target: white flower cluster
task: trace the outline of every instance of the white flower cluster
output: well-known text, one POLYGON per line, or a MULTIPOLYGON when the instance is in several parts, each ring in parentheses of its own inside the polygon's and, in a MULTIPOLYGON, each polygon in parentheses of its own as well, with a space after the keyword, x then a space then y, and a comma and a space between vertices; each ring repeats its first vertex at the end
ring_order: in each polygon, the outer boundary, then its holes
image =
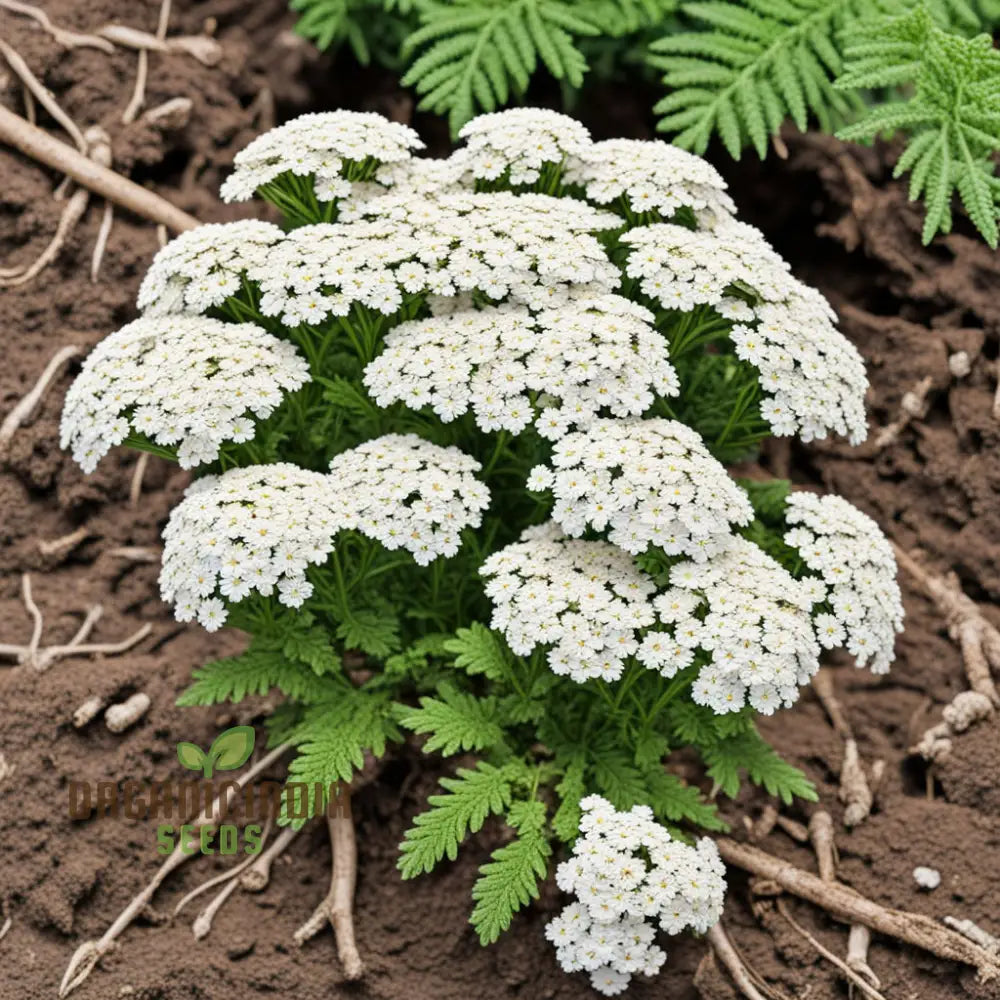
POLYGON ((625 991, 633 974, 656 975, 667 957, 654 941, 657 928, 673 936, 688 928, 702 934, 711 928, 721 916, 726 888, 725 869, 714 842, 704 837, 693 847, 674 840, 664 827, 655 822, 651 808, 637 805, 627 812, 618 812, 602 796, 590 795, 579 802, 583 813, 572 857, 558 866, 556 879, 559 888, 578 897, 546 926, 546 937, 555 945, 559 963, 566 972, 589 971, 593 988, 608 997, 625 991))
POLYGON ((787 264, 754 228, 729 218, 710 231, 695 231, 667 223, 633 229, 620 238, 631 248, 625 268, 628 276, 639 280, 642 292, 666 308, 688 312, 699 305, 714 305, 723 316, 735 321, 731 336, 738 357, 758 368, 761 388, 770 396, 760 405, 762 414, 776 435, 799 434, 804 441, 825 437, 831 429, 858 444, 868 434, 863 402, 868 383, 861 354, 834 326, 836 315, 821 294, 792 277, 787 264), (752 293, 756 304, 749 304, 734 292, 752 293))
POLYGON ((222 441, 248 441, 256 433, 250 414, 264 420, 287 394, 310 380, 308 365, 292 344, 277 339, 253 324, 228 324, 203 316, 139 317, 99 343, 87 358, 67 394, 61 421, 61 447, 71 446, 74 459, 89 473, 102 457, 132 432, 143 434, 162 446, 176 446, 179 464, 185 469, 216 460, 222 441))
POLYGON ((584 156, 592 145, 588 130, 575 119, 551 110, 536 108, 515 108, 504 111, 479 115, 464 125, 458 135, 467 142, 461 161, 476 179, 496 180, 508 172, 509 184, 517 186, 534 184, 539 178, 542 167, 546 164, 560 164, 569 157, 584 156))
POLYGON ((472 409, 478 426, 485 431, 506 430, 516 434, 533 422, 543 436, 557 440, 574 427, 585 428, 602 412, 621 417, 640 414, 652 404, 656 395, 675 396, 680 385, 668 355, 668 343, 652 326, 653 314, 626 299, 610 295, 574 299, 559 309, 547 309, 535 316, 523 309, 468 310, 400 324, 387 335, 385 351, 365 368, 364 382, 375 402, 382 407, 400 400, 416 410, 428 405, 445 422, 472 409))
POLYGON ((424 148, 416 132, 407 126, 370 112, 337 111, 304 114, 261 135, 235 156, 233 173, 223 183, 220 194, 225 202, 250 200, 258 189, 288 172, 301 177, 313 177, 315 196, 320 201, 331 201, 345 198, 351 194, 352 184, 344 175, 346 164, 393 163, 408 160, 412 150, 424 148))
POLYGON ((664 142, 627 139, 610 139, 593 144, 567 160, 565 182, 583 186, 587 199, 602 205, 612 204, 624 198, 631 212, 638 214, 656 212, 665 220, 669 219, 682 207, 691 208, 699 222, 708 229, 735 213, 735 205, 725 191, 726 185, 720 174, 703 158, 664 142))
POLYGON ((536 646, 552 646, 547 655, 549 667, 558 675, 567 675, 579 684, 590 678, 619 679, 624 669, 625 659, 638 649, 636 630, 653 624, 654 616, 649 599, 656 585, 635 567, 629 555, 607 543, 567 539, 555 525, 549 523, 524 530, 520 539, 486 558, 479 572, 489 580, 484 590, 494 606, 491 626, 504 634, 513 652, 527 656, 536 646))
POLYGON ((241 291, 241 276, 264 259, 267 248, 281 241, 284 235, 276 225, 256 220, 244 220, 230 223, 204 225, 182 234, 168 243, 157 253, 140 286, 137 305, 141 311, 154 315, 182 312, 204 312, 223 303, 226 298, 241 291))
POLYGON ((506 299, 538 309, 569 299, 575 285, 588 285, 592 294, 610 291, 620 282, 620 275, 592 233, 613 224, 615 217, 580 202, 537 195, 498 194, 389 195, 355 206, 357 214, 349 219, 346 208, 339 223, 300 227, 286 236, 250 274, 262 287, 261 312, 291 325, 320 322, 329 316, 345 316, 355 302, 388 316, 397 310, 407 295, 433 294, 447 296, 476 291, 494 300, 506 299))
POLYGON ((240 602, 253 591, 268 597, 276 590, 281 604, 298 608, 313 592, 305 574, 308 565, 323 563, 333 549, 336 533, 353 525, 354 497, 329 476, 286 463, 232 469, 220 476, 197 479, 171 514, 163 534, 164 548, 160 584, 163 600, 174 604, 178 621, 198 620, 209 632, 218 629, 228 617, 225 601, 240 602))
POLYGON ((819 647, 814 634, 809 610, 823 597, 824 585, 812 579, 796 581, 779 563, 751 542, 735 535, 726 549, 707 563, 685 562, 670 569, 670 588, 657 596, 653 602, 661 622, 669 626, 668 632, 650 631, 644 637, 636 659, 668 678, 692 663, 699 648, 712 656, 701 669, 691 691, 694 700, 720 714, 737 711, 748 702, 759 712, 770 715, 783 705, 788 707, 798 698, 798 686, 807 683, 818 668, 819 647))
POLYGON ((341 489, 353 498, 352 508, 358 530, 391 550, 402 548, 411 553, 418 564, 426 565, 439 556, 453 556, 460 546, 460 532, 467 527, 477 527, 490 500, 489 490, 472 474, 482 468, 477 461, 454 447, 440 447, 412 434, 382 436, 338 455, 330 464, 331 475, 341 489))
POLYGON ((631 554, 639 554, 651 546, 659 546, 669 555, 684 555, 701 562, 720 552, 729 541, 732 524, 748 524, 754 514, 746 494, 731 480, 724 467, 713 458, 696 432, 677 421, 660 419, 596 420, 585 431, 568 434, 555 444, 550 466, 536 466, 528 480, 529 490, 552 489, 556 500, 551 517, 571 536, 581 536, 588 527, 601 531, 608 529, 608 540, 631 554))
POLYGON ((816 496, 808 492, 795 492, 786 499, 786 521, 795 526, 784 535, 785 542, 798 550, 806 566, 819 573, 829 588, 828 600, 833 613, 817 615, 815 623, 820 644, 828 648, 845 645, 860 667, 872 660, 870 668, 876 674, 886 673, 894 657, 895 633, 902 630, 903 612, 899 587, 896 581, 897 567, 891 546, 875 522, 840 496, 816 496))

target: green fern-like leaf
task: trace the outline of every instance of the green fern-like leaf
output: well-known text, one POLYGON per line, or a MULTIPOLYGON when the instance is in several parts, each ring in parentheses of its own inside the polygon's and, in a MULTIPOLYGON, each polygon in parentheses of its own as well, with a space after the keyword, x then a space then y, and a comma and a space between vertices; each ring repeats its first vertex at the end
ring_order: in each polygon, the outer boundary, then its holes
POLYGON ((905 16, 885 19, 849 34, 846 70, 838 81, 839 88, 885 88, 913 82, 911 95, 876 106, 860 120, 837 133, 844 139, 859 140, 902 130, 908 137, 908 145, 895 167, 895 177, 910 173, 910 199, 922 199, 927 207, 922 237, 926 244, 937 233, 951 230, 951 199, 957 193, 971 221, 993 249, 998 246, 1000 207, 993 157, 1000 148, 1000 55, 987 34, 970 39, 939 28, 927 7, 920 6, 905 16))
POLYGON ((669 35, 651 45, 653 65, 664 71, 663 81, 671 90, 654 109, 662 116, 659 128, 672 134, 674 143, 703 154, 712 135, 718 133, 730 154, 736 159, 749 142, 763 159, 771 136, 788 116, 804 131, 812 115, 826 131, 863 105, 856 95, 835 90, 833 80, 842 68, 842 58, 836 39, 846 23, 881 12, 893 0, 710 0, 682 5, 685 15, 704 25, 705 29, 669 35))
POLYGON ((588 64, 576 44, 576 37, 599 35, 599 27, 578 13, 577 5, 563 0, 457 0, 447 3, 437 0, 415 0, 421 27, 404 42, 404 57, 420 52, 403 79, 404 85, 413 85, 421 98, 419 108, 448 116, 453 135, 479 110, 492 111, 506 103, 514 93, 523 94, 540 61, 554 77, 579 88, 588 64))
POLYGON ((545 820, 545 806, 539 801, 514 803, 508 815, 508 823, 518 831, 516 839, 493 853, 491 861, 480 868, 480 877, 473 887, 472 896, 476 903, 470 919, 483 945, 491 944, 508 928, 515 913, 539 895, 538 883, 547 876, 547 863, 551 848, 544 834, 545 820))
POLYGON ((495 681, 504 679, 507 674, 511 656, 503 641, 498 635, 481 623, 473 622, 469 627, 458 629, 454 638, 447 641, 444 646, 445 652, 454 656, 454 666, 472 675, 484 675, 487 679, 495 681))
POLYGON ((344 684, 337 694, 306 708, 297 724, 292 727, 286 739, 297 746, 298 754, 289 766, 289 780, 316 783, 327 787, 338 781, 348 782, 363 765, 366 751, 379 758, 384 754, 387 740, 399 740, 400 735, 392 718, 391 706, 387 699, 372 695, 344 684))
POLYGON ((488 815, 500 813, 510 805, 512 772, 510 767, 496 767, 480 761, 474 769, 458 769, 456 778, 443 778, 441 783, 448 793, 430 796, 428 802, 431 808, 415 817, 413 826, 404 834, 398 866, 405 880, 423 873, 430 872, 443 857, 455 860, 460 843, 469 832, 478 832, 488 815))
POLYGON ((440 685, 438 698, 426 697, 420 698, 420 709, 405 709, 398 720, 402 726, 418 734, 432 734, 424 748, 428 752, 438 751, 445 755, 452 755, 459 752, 479 751, 503 745, 504 734, 499 722, 498 703, 496 698, 479 698, 460 691, 449 685, 440 685))
POLYGON ((795 797, 817 802, 817 791, 801 771, 785 761, 760 737, 754 727, 742 733, 724 738, 711 745, 703 747, 702 752, 708 767, 708 774, 727 796, 734 797, 739 791, 741 774, 744 770, 753 783, 764 787, 770 795, 779 797, 788 805, 795 797))
POLYGON ((239 656, 212 661, 193 671, 194 681, 176 700, 180 706, 211 705, 227 701, 238 702, 250 695, 264 695, 275 687, 289 697, 304 701, 320 700, 330 694, 330 684, 317 676, 316 672, 297 658, 288 658, 278 646, 259 641, 239 656))
POLYGON ((349 649, 357 649, 376 657, 383 658, 396 651, 399 646, 399 623, 395 616, 388 613, 381 613, 371 608, 363 608, 352 612, 350 617, 338 626, 337 635, 349 649))
POLYGON ((727 824, 719 817, 715 805, 703 800, 697 788, 685 784, 681 779, 659 768, 647 770, 643 777, 648 793, 648 804, 653 810, 658 819, 672 823, 686 822, 703 829, 722 831, 728 829, 727 824))
POLYGON ((567 766, 562 779, 556 786, 556 792, 560 798, 560 804, 552 819, 552 829, 560 840, 567 843, 577 839, 582 812, 579 803, 585 794, 586 788, 584 780, 585 766, 584 760, 581 756, 573 759, 567 766))

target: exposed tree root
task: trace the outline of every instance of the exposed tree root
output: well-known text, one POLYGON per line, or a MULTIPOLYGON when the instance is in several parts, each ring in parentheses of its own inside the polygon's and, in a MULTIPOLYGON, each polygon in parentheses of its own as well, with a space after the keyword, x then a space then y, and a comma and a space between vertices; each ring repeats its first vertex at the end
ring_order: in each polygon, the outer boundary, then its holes
POLYGON ((871 932, 866 926, 859 924, 853 924, 850 929, 846 959, 846 963, 850 969, 866 980, 876 990, 881 988, 881 982, 868 963, 868 954, 871 938, 871 932))
POLYGON ((83 47, 95 48, 110 54, 114 51, 113 45, 106 40, 95 35, 76 32, 58 27, 53 24, 44 10, 36 6, 16 0, 0 0, 0 8, 32 18, 60 45, 68 49, 83 47))
POLYGON ((965 919, 960 920, 950 916, 946 916, 942 919, 945 924, 997 957, 1000 958, 1000 940, 981 928, 971 920, 965 919))
POLYGON ((836 880, 837 852, 834 836, 833 822, 829 813, 822 809, 816 811, 811 818, 808 829, 810 840, 816 855, 820 878, 825 881, 832 882, 836 880))
POLYGON ((813 936, 794 920, 781 900, 777 900, 775 904, 777 911, 793 929, 797 933, 804 939, 824 958, 836 967, 849 981, 853 985, 857 986, 865 996, 873 1000, 887 1000, 884 996, 864 978, 852 969, 842 960, 826 948, 813 936))
POLYGON ((38 551, 44 556, 64 556, 73 550, 94 533, 86 524, 71 532, 52 540, 38 540, 38 551))
POLYGON ((893 544, 897 561, 921 586, 945 617, 949 635, 960 647, 968 680, 972 690, 986 696, 995 707, 1000 707, 1000 695, 992 678, 991 669, 1000 669, 1000 631, 987 620, 974 602, 962 591, 956 575, 952 572, 943 578, 930 573, 898 545, 893 544))
POLYGON ((333 816, 327 817, 332 857, 332 870, 330 891, 306 923, 295 932, 294 941, 300 946, 317 934, 329 921, 333 929, 339 959, 346 979, 352 981, 362 978, 364 967, 356 944, 353 917, 353 905, 357 873, 357 848, 351 806, 351 787, 341 783, 333 816))
MULTIPOLYGON (((245 869, 256 861, 259 855, 248 855, 245 859, 232 868, 217 875, 200 884, 183 897, 174 908, 172 915, 176 916, 194 899, 216 885, 233 880, 245 869)), ((267 843, 274 821, 269 816, 262 834, 261 843, 267 843)))
POLYGON ((151 633, 153 627, 147 623, 129 637, 117 643, 105 643, 87 644, 85 642, 102 613, 101 607, 96 605, 90 609, 77 632, 68 643, 39 648, 43 625, 42 615, 33 599, 29 573, 22 575, 22 599, 33 623, 32 634, 27 645, 0 644, 0 658, 12 658, 20 665, 28 665, 41 672, 47 669, 57 660, 73 656, 96 655, 117 655, 130 649, 151 633))
POLYGON ((83 187, 146 219, 162 224, 179 233, 199 226, 198 220, 151 191, 96 163, 81 152, 76 151, 0 105, 0 140, 16 148, 30 158, 68 175, 83 187))
MULTIPOLYGON (((110 951, 117 939, 150 902, 158 887, 169 874, 195 855, 184 853, 185 844, 178 843, 174 851, 161 866, 147 885, 135 896, 100 939, 83 942, 77 949, 72 957, 60 984, 59 997, 64 997, 84 982, 102 957, 110 951)), ((274 763, 291 748, 287 743, 274 749, 226 787, 225 798, 217 797, 209 808, 190 822, 197 831, 206 826, 217 826, 239 790, 274 763)))
POLYGON ((285 827, 269 848, 255 858, 253 862, 239 878, 239 884, 244 890, 254 892, 262 892, 267 886, 270 879, 270 872, 272 864, 287 848, 301 828, 285 827))
POLYGON ((837 733, 844 741, 844 753, 841 766, 838 797, 845 806, 844 822, 849 828, 858 825, 869 816, 874 802, 874 796, 862 766, 856 741, 851 727, 841 704, 835 693, 832 670, 821 668, 813 679, 813 688, 837 733))
POLYGON ((744 960, 730 940, 720 920, 706 933, 706 939, 709 943, 715 956, 729 974, 742 995, 748 1000, 779 1000, 780 995, 767 984, 744 960))
POLYGON ((942 958, 974 966, 983 980, 994 980, 1000 977, 1000 958, 952 930, 921 914, 884 907, 843 884, 827 882, 753 846, 739 843, 722 836, 717 843, 722 858, 727 863, 775 883, 783 890, 808 901, 850 924, 859 923, 877 932, 930 952, 942 958))
POLYGON ((66 365, 75 357, 81 353, 81 349, 74 345, 68 345, 61 348, 50 360, 32 388, 14 407, 0 425, 0 458, 2 458, 14 435, 19 428, 30 423, 39 405, 52 384, 59 376, 66 365))

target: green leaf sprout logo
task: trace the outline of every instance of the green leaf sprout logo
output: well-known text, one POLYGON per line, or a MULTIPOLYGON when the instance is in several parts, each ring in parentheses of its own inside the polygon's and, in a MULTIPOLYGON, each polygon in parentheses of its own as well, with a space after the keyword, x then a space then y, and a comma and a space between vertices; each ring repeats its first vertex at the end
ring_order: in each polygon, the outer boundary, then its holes
POLYGON ((201 771, 205 779, 211 779, 214 770, 232 770, 238 768, 247 761, 254 748, 255 732, 252 726, 236 726, 223 731, 213 742, 207 753, 194 743, 181 741, 177 746, 177 757, 182 766, 190 770, 201 771))

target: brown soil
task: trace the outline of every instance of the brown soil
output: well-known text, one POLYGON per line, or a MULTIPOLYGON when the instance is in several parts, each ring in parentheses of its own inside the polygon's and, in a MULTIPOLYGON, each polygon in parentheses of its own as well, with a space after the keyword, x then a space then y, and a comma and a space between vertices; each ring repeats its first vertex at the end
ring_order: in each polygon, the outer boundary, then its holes
MULTIPOLYGON (((18 430, 0 477, 0 642, 26 642, 31 625, 20 599, 20 573, 30 571, 50 642, 67 641, 91 604, 105 606, 94 640, 115 641, 150 621, 154 635, 123 657, 59 662, 42 676, 23 668, 0 668, 0 753, 13 770, 0 784, 0 901, 13 926, 0 945, 0 1000, 52 998, 75 946, 99 935, 158 866, 153 823, 108 819, 72 822, 66 808, 68 781, 179 778, 174 747, 182 738, 206 745, 222 725, 261 721, 266 706, 259 698, 231 712, 175 708, 174 700, 199 662, 237 649, 240 637, 176 626, 155 594, 156 565, 131 565, 111 553, 120 546, 158 546, 158 530, 186 481, 183 475, 153 459, 138 506, 127 503, 135 458, 121 453, 87 478, 58 449, 56 424, 69 373, 60 379, 31 425, 18 430), (117 737, 97 722, 76 731, 70 716, 90 694, 120 698, 142 689, 153 703, 140 725, 117 737), (37 546, 84 526, 89 536, 62 556, 44 556, 37 546)), ((921 248, 918 216, 886 174, 893 150, 857 151, 818 137, 789 138, 790 161, 727 167, 746 218, 757 218, 804 277, 824 289, 870 364, 872 426, 894 418, 902 394, 925 374, 935 379, 932 411, 883 453, 831 444, 793 450, 793 477, 838 491, 875 516, 900 545, 922 548, 936 570, 956 569, 967 592, 986 607, 1000 596, 1000 425, 991 417, 1000 316, 998 260, 970 236, 956 235, 921 248), (959 348, 974 357, 973 372, 961 381, 949 376, 946 356, 959 348)), ((151 912, 131 929, 75 996, 153 1000, 266 996, 533 1000, 592 996, 582 979, 559 972, 540 929, 558 900, 548 894, 495 947, 481 950, 466 922, 471 883, 496 834, 488 829, 436 875, 403 885, 393 868, 400 835, 442 772, 405 752, 356 800, 360 853, 356 930, 369 973, 362 984, 344 986, 328 932, 297 951, 290 938, 327 889, 328 851, 324 829, 308 828, 279 863, 264 894, 233 896, 201 943, 189 931, 198 903, 173 922, 166 919, 184 892, 226 867, 220 859, 193 860, 160 889, 151 912)), ((233 215, 213 198, 226 164, 262 123, 255 98, 267 87, 281 117, 309 106, 367 105, 406 118, 411 102, 379 74, 342 73, 289 36, 282 0, 176 2, 170 32, 198 33, 211 18, 226 56, 212 69, 178 55, 150 59, 147 107, 180 95, 195 102, 189 125, 168 133, 118 123, 135 79, 135 53, 63 52, 29 20, 5 14, 2 31, 81 126, 100 122, 112 136, 116 166, 207 221, 233 215)), ((907 749, 965 682, 961 660, 936 610, 903 578, 908 621, 893 674, 878 680, 844 665, 835 678, 867 761, 885 758, 888 773, 873 817, 850 834, 838 826, 842 880, 889 906, 973 919, 995 933, 1000 871, 997 727, 984 724, 959 738, 927 801, 923 768, 907 757, 907 749), (910 872, 919 864, 940 869, 943 883, 933 894, 918 892, 910 872)), ((101 210, 93 204, 55 263, 30 285, 0 294, 0 416, 31 386, 52 353, 68 342, 86 348, 133 315, 137 282, 157 245, 154 227, 118 212, 98 284, 86 277, 101 210)), ((826 1000, 846 993, 835 973, 773 913, 752 914, 746 878, 735 872, 725 919, 738 948, 767 980, 790 995, 826 1000)), ((56 176, 1 150, 0 247, 6 265, 30 260, 53 232, 62 206, 51 198, 56 176)), ((875 941, 870 958, 888 998, 992 997, 1000 990, 976 982, 972 972, 886 940, 875 941)), ((840 743, 813 698, 763 726, 781 753, 807 770, 836 820, 840 743)), ((686 938, 673 944, 666 972, 653 984, 633 986, 630 996, 730 1000, 736 992, 710 963, 694 975, 707 946, 686 938)), ((159 3, 55 0, 44 5, 56 24, 84 31, 113 20, 153 30, 159 3)), ((843 954, 846 930, 806 904, 791 903, 792 911, 830 950, 843 954)), ((777 831, 761 846, 813 871, 813 855, 777 831)), ((728 811, 737 830, 766 800, 749 792, 728 811)), ((642 130, 641 114, 615 115, 617 132, 642 130)), ((21 113, 20 89, 8 79, 1 100, 21 113)))

